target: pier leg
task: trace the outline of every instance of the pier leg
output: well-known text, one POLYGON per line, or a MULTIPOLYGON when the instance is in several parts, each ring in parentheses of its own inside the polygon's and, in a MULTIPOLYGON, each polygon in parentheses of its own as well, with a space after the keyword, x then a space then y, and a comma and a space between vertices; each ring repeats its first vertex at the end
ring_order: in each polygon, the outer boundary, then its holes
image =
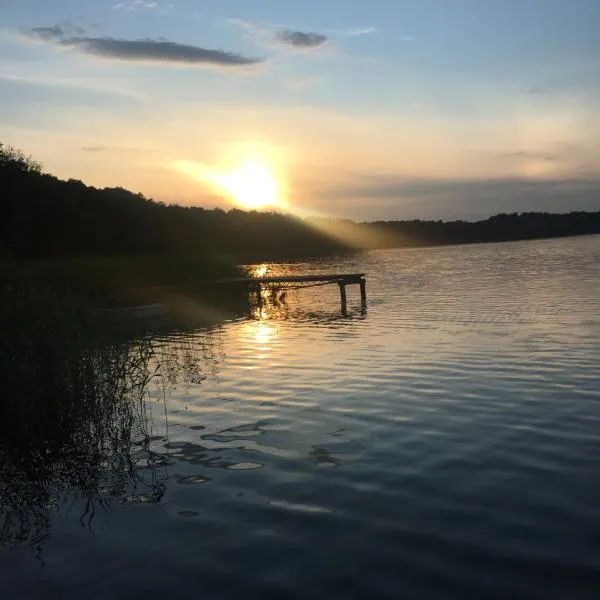
POLYGON ((259 308, 262 308, 263 302, 261 285, 257 284, 255 288, 256 296, 257 300, 257 304, 259 308))
POLYGON ((347 302, 346 289, 346 285, 344 281, 339 281, 338 284, 340 289, 341 305, 341 311, 344 316, 346 316, 347 312, 347 302))
POLYGON ((361 308, 363 312, 366 310, 367 301, 366 294, 366 280, 361 278, 360 283, 361 304, 361 308))

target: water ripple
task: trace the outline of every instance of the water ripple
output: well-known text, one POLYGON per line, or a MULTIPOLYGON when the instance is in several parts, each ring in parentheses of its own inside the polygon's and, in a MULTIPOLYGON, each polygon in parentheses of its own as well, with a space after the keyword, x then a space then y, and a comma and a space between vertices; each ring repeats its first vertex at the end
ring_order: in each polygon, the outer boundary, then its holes
POLYGON ((340 271, 368 273, 368 308, 361 315, 358 289, 348 288, 349 315, 340 316, 337 286, 289 292, 285 307, 266 307, 259 320, 235 320, 209 330, 157 336, 153 341, 162 370, 149 391, 151 430, 148 444, 132 452, 124 468, 157 476, 165 487, 155 507, 122 507, 98 513, 95 542, 71 527, 69 518, 53 518, 53 537, 45 556, 50 566, 41 574, 13 556, 14 579, 25 574, 50 587, 70 572, 76 583, 60 597, 76 597, 85 588, 87 597, 131 597, 132 584, 124 582, 125 573, 139 588, 180 598, 262 596, 300 598, 396 597, 419 598, 599 598, 600 592, 600 236, 585 238, 463 247, 378 251, 343 258, 268 266, 270 274, 340 271))

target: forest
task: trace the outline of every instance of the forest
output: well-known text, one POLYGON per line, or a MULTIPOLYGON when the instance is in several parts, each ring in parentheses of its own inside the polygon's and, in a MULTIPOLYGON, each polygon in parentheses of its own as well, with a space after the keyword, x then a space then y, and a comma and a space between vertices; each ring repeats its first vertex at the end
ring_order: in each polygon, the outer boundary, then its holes
POLYGON ((39 163, 19 150, 0 144, 0 257, 19 260, 142 255, 190 255, 241 263, 315 256, 356 249, 492 242, 600 233, 600 212, 571 212, 566 214, 532 213, 500 214, 481 221, 386 221, 359 223, 345 219, 304 219, 274 212, 210 209, 161 203, 119 187, 98 189, 75 179, 65 181, 44 172, 39 163))

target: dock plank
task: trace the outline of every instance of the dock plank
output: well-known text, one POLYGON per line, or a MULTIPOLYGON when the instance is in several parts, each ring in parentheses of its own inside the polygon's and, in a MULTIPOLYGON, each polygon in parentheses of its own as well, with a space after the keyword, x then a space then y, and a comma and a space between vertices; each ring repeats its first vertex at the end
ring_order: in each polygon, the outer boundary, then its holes
POLYGON ((255 284, 280 283, 318 282, 331 282, 333 283, 341 281, 347 284, 360 283, 365 277, 364 273, 347 273, 343 274, 322 274, 308 275, 286 276, 255 277, 253 278, 233 278, 220 280, 219 283, 251 283, 255 284))

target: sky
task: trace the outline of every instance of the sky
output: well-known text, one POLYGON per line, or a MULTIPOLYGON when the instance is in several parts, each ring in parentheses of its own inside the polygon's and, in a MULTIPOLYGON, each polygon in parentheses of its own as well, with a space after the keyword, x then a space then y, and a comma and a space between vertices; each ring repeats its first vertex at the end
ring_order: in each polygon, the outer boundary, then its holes
POLYGON ((263 172, 273 175, 280 209, 301 214, 341 216, 362 220, 397 219, 480 219, 500 212, 600 210, 600 1, 587 0, 227 0, 0 0, 0 141, 18 147, 42 162, 47 172, 99 187, 121 186, 168 203, 229 208, 248 196, 273 192, 263 172))

